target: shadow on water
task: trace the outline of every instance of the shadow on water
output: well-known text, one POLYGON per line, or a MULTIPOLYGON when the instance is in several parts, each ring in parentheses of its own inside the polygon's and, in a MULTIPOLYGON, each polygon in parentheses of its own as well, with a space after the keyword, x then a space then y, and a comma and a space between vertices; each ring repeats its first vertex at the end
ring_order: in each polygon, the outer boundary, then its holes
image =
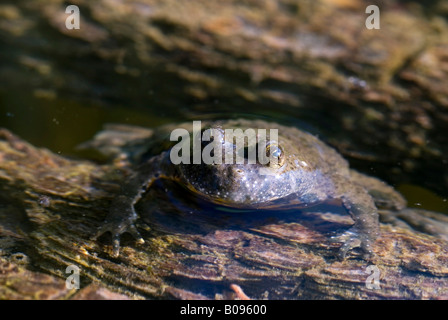
POLYGON ((195 235, 205 235, 216 230, 255 230, 271 225, 294 223, 298 224, 312 232, 316 232, 325 237, 332 235, 352 225, 353 221, 347 212, 338 201, 311 206, 307 208, 299 207, 295 204, 289 205, 288 200, 275 203, 268 209, 263 208, 255 209, 237 209, 221 205, 213 204, 206 200, 199 197, 175 182, 161 179, 157 181, 142 200, 137 204, 136 209, 145 222, 154 230, 169 234, 177 233, 195 235))

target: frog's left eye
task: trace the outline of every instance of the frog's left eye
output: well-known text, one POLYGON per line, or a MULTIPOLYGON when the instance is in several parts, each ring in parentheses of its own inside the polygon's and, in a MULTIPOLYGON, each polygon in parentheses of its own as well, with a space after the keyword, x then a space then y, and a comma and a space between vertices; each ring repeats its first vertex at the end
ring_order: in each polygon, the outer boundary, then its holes
POLYGON ((282 148, 279 144, 273 142, 269 142, 266 147, 266 156, 269 157, 270 161, 274 161, 276 163, 269 163, 274 165, 281 166, 283 165, 285 160, 285 156, 284 152, 282 148))
POLYGON ((276 158, 280 158, 282 154, 282 150, 281 149, 279 146, 275 146, 270 148, 270 152, 271 156, 272 156, 276 158))

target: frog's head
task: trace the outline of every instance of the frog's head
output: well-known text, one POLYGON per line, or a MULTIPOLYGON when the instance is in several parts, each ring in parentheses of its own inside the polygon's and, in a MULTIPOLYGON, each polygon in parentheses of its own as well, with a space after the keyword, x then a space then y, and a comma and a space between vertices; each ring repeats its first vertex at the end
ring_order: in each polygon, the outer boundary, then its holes
POLYGON ((289 146, 282 146, 282 139, 268 130, 262 132, 252 129, 231 131, 220 127, 203 129, 198 136, 192 138, 190 164, 180 164, 180 171, 192 190, 212 201, 226 205, 238 206, 239 205, 258 204, 281 198, 298 191, 301 187, 299 183, 296 166, 291 164, 287 153, 289 146))

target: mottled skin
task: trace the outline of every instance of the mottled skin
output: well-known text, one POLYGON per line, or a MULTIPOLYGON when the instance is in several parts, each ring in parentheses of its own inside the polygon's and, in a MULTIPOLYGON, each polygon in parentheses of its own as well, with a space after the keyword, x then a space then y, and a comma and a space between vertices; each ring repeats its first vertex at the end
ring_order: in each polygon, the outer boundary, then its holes
MULTIPOLYGON (((217 121, 202 125, 220 130, 232 128, 278 129, 278 141, 274 146, 280 146, 280 152, 276 149, 277 165, 247 164, 182 164, 174 165, 170 159, 170 149, 152 157, 137 168, 134 175, 123 185, 121 194, 115 198, 105 222, 99 230, 97 236, 109 231, 113 234, 114 255, 118 256, 120 235, 125 232, 130 232, 140 243, 144 242, 134 225, 138 216, 133 207, 156 179, 163 178, 175 180, 210 201, 229 206, 263 208, 273 201, 293 195, 303 207, 338 198, 354 220, 354 225, 347 231, 341 235, 333 237, 333 241, 343 243, 338 256, 344 258, 349 250, 359 246, 367 256, 372 252, 372 245, 379 233, 379 225, 377 208, 374 200, 369 192, 374 189, 379 203, 402 208, 404 203, 400 195, 380 181, 350 170, 347 162, 334 150, 314 136, 299 129, 262 121, 236 120, 234 121, 217 121)), ((225 135, 218 137, 223 147, 234 142, 225 140, 225 135)), ((190 130, 191 124, 178 126, 190 130)))

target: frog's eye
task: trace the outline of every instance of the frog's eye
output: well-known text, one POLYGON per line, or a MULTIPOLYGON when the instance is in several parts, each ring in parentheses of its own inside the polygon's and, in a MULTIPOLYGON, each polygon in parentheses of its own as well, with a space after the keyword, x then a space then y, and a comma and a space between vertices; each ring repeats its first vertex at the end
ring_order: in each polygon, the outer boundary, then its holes
POLYGON ((276 158, 280 158, 281 154, 282 156, 282 151, 280 147, 279 146, 275 146, 270 148, 270 152, 271 156, 272 156, 276 158))
POLYGON ((271 160, 269 161, 273 161, 276 163, 270 163, 275 165, 282 166, 284 163, 285 159, 285 155, 283 150, 281 146, 278 144, 274 142, 268 142, 266 146, 266 156, 271 160))

